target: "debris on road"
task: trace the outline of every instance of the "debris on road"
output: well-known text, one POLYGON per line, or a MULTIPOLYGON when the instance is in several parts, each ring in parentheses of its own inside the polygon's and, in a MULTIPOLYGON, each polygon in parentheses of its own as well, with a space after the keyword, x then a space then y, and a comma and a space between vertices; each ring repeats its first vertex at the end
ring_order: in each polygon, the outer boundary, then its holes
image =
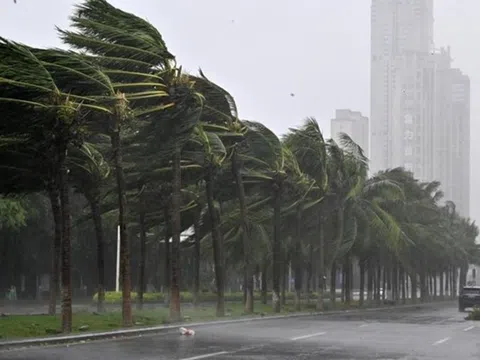
POLYGON ((188 328, 181 327, 180 330, 181 334, 187 336, 191 336, 195 335, 195 331, 191 329, 186 329, 188 328))

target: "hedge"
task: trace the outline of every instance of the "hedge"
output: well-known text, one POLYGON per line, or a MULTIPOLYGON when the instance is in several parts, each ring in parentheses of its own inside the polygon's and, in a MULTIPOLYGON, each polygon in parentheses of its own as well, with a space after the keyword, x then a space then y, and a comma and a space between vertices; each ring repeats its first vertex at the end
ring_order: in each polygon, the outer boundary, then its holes
MULTIPOLYGON (((144 303, 151 303, 164 302, 165 298, 164 293, 158 292, 153 293, 144 293, 144 303)), ((121 303, 122 297, 122 292, 105 292, 105 303, 110 303, 112 304, 121 303)), ((225 292, 225 301, 243 301, 243 292, 225 292)), ((211 302, 216 301, 216 294, 211 292, 203 292, 199 294, 199 302, 211 302)), ((190 292, 180 292, 180 298, 182 302, 193 302, 193 294, 190 292)), ((288 301, 294 299, 294 292, 287 292, 285 296, 288 301)), ((255 300, 261 300, 261 294, 259 291, 254 293, 255 300)), ((137 300, 137 292, 131 292, 131 296, 132 300, 137 300)), ((272 292, 267 292, 267 299, 272 299, 272 292)), ((317 293, 311 293, 310 297, 314 300, 317 296, 317 293)), ((98 298, 97 292, 92 298, 96 302, 98 298)))

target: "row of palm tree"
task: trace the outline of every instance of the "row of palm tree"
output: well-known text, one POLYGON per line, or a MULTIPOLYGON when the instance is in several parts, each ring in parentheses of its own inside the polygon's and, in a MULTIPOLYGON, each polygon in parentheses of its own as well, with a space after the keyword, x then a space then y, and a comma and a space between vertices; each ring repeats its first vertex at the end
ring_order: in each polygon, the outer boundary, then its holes
POLYGON ((229 92, 213 82, 201 71, 196 75, 185 73, 169 51, 160 33, 146 21, 114 7, 104 0, 86 0, 73 11, 70 30, 58 29, 59 36, 70 50, 36 48, 0 38, 0 147, 1 193, 7 196, 44 192, 49 197, 55 225, 52 247, 50 314, 55 312, 59 278, 62 282, 62 330, 69 333, 72 327, 71 247, 72 243, 71 190, 81 193, 90 204, 88 216, 95 230, 98 274, 98 306, 102 311, 105 291, 103 218, 116 213, 120 230, 122 306, 124 326, 132 326, 130 239, 140 239, 140 259, 138 302, 142 304, 146 280, 147 231, 160 228, 164 235, 164 249, 171 320, 181 320, 180 295, 182 233, 194 229, 185 242, 194 255, 194 303, 199 299, 201 254, 212 254, 217 300, 217 316, 225 315, 224 298, 227 267, 241 269, 244 278, 245 312, 254 312, 253 274, 262 273, 263 294, 272 283, 272 305, 275 312, 280 311, 285 295, 287 273, 291 264, 295 280, 296 304, 300 308, 303 286, 317 291, 317 309, 323 310, 327 275, 331 273, 330 302, 336 302, 336 272, 340 268, 345 278, 341 296, 348 302, 352 301, 352 265, 358 262, 360 270, 360 302, 380 300, 381 288, 391 287, 396 298, 415 297, 419 288, 422 300, 427 300, 439 280, 441 295, 446 286, 454 290, 459 268, 460 282, 465 281, 468 264, 478 260, 477 225, 456 213, 453 203, 443 201, 439 182, 422 183, 402 168, 388 169, 369 177, 368 160, 360 147, 345 133, 339 143, 325 139, 316 120, 309 118, 280 138, 261 123, 241 119, 234 99, 229 92))

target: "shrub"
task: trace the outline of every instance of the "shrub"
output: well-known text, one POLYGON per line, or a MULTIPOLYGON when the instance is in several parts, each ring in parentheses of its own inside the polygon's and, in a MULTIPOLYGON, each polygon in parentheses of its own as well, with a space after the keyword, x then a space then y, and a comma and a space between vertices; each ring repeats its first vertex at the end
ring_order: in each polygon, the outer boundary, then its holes
POLYGON ((475 306, 471 312, 468 315, 465 319, 468 320, 473 320, 477 321, 480 320, 480 307, 475 306))
MULTIPOLYGON (((160 303, 165 301, 164 293, 156 292, 154 293, 144 293, 144 303, 160 303)), ((105 294, 105 303, 114 304, 122 303, 122 292, 113 292, 107 291, 105 294)), ((212 302, 216 301, 217 293, 209 292, 201 292, 199 295, 199 302, 212 302)), ((225 301, 243 301, 243 292, 227 292, 225 295, 225 301)), ((190 292, 180 292, 180 298, 182 302, 193 302, 193 294, 190 292)), ((294 300, 294 292, 287 292, 285 296, 287 300, 294 300)), ((255 300, 261 300, 261 294, 259 291, 254 293, 255 300)), ((131 292, 131 297, 135 302, 137 298, 137 292, 131 292)), ((267 296, 268 301, 272 298, 272 293, 268 291, 267 296)), ((93 301, 96 302, 98 298, 97 292, 93 297, 93 301)), ((311 293, 311 299, 316 299, 316 293, 311 293)))

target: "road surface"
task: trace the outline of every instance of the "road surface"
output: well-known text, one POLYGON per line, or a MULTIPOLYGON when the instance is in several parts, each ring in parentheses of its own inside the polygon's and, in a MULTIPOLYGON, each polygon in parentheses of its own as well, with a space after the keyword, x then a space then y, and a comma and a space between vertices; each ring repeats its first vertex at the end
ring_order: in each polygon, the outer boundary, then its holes
POLYGON ((464 320, 464 314, 458 312, 454 303, 431 305, 424 307, 396 309, 296 318, 259 321, 198 327, 194 337, 183 337, 176 331, 133 338, 102 341, 66 346, 61 346, 0 352, 0 359, 17 360, 82 360, 89 359, 122 360, 204 360, 284 360, 291 359, 314 360, 324 359, 333 360, 438 360, 449 359, 476 360, 480 359, 480 324, 464 320))

